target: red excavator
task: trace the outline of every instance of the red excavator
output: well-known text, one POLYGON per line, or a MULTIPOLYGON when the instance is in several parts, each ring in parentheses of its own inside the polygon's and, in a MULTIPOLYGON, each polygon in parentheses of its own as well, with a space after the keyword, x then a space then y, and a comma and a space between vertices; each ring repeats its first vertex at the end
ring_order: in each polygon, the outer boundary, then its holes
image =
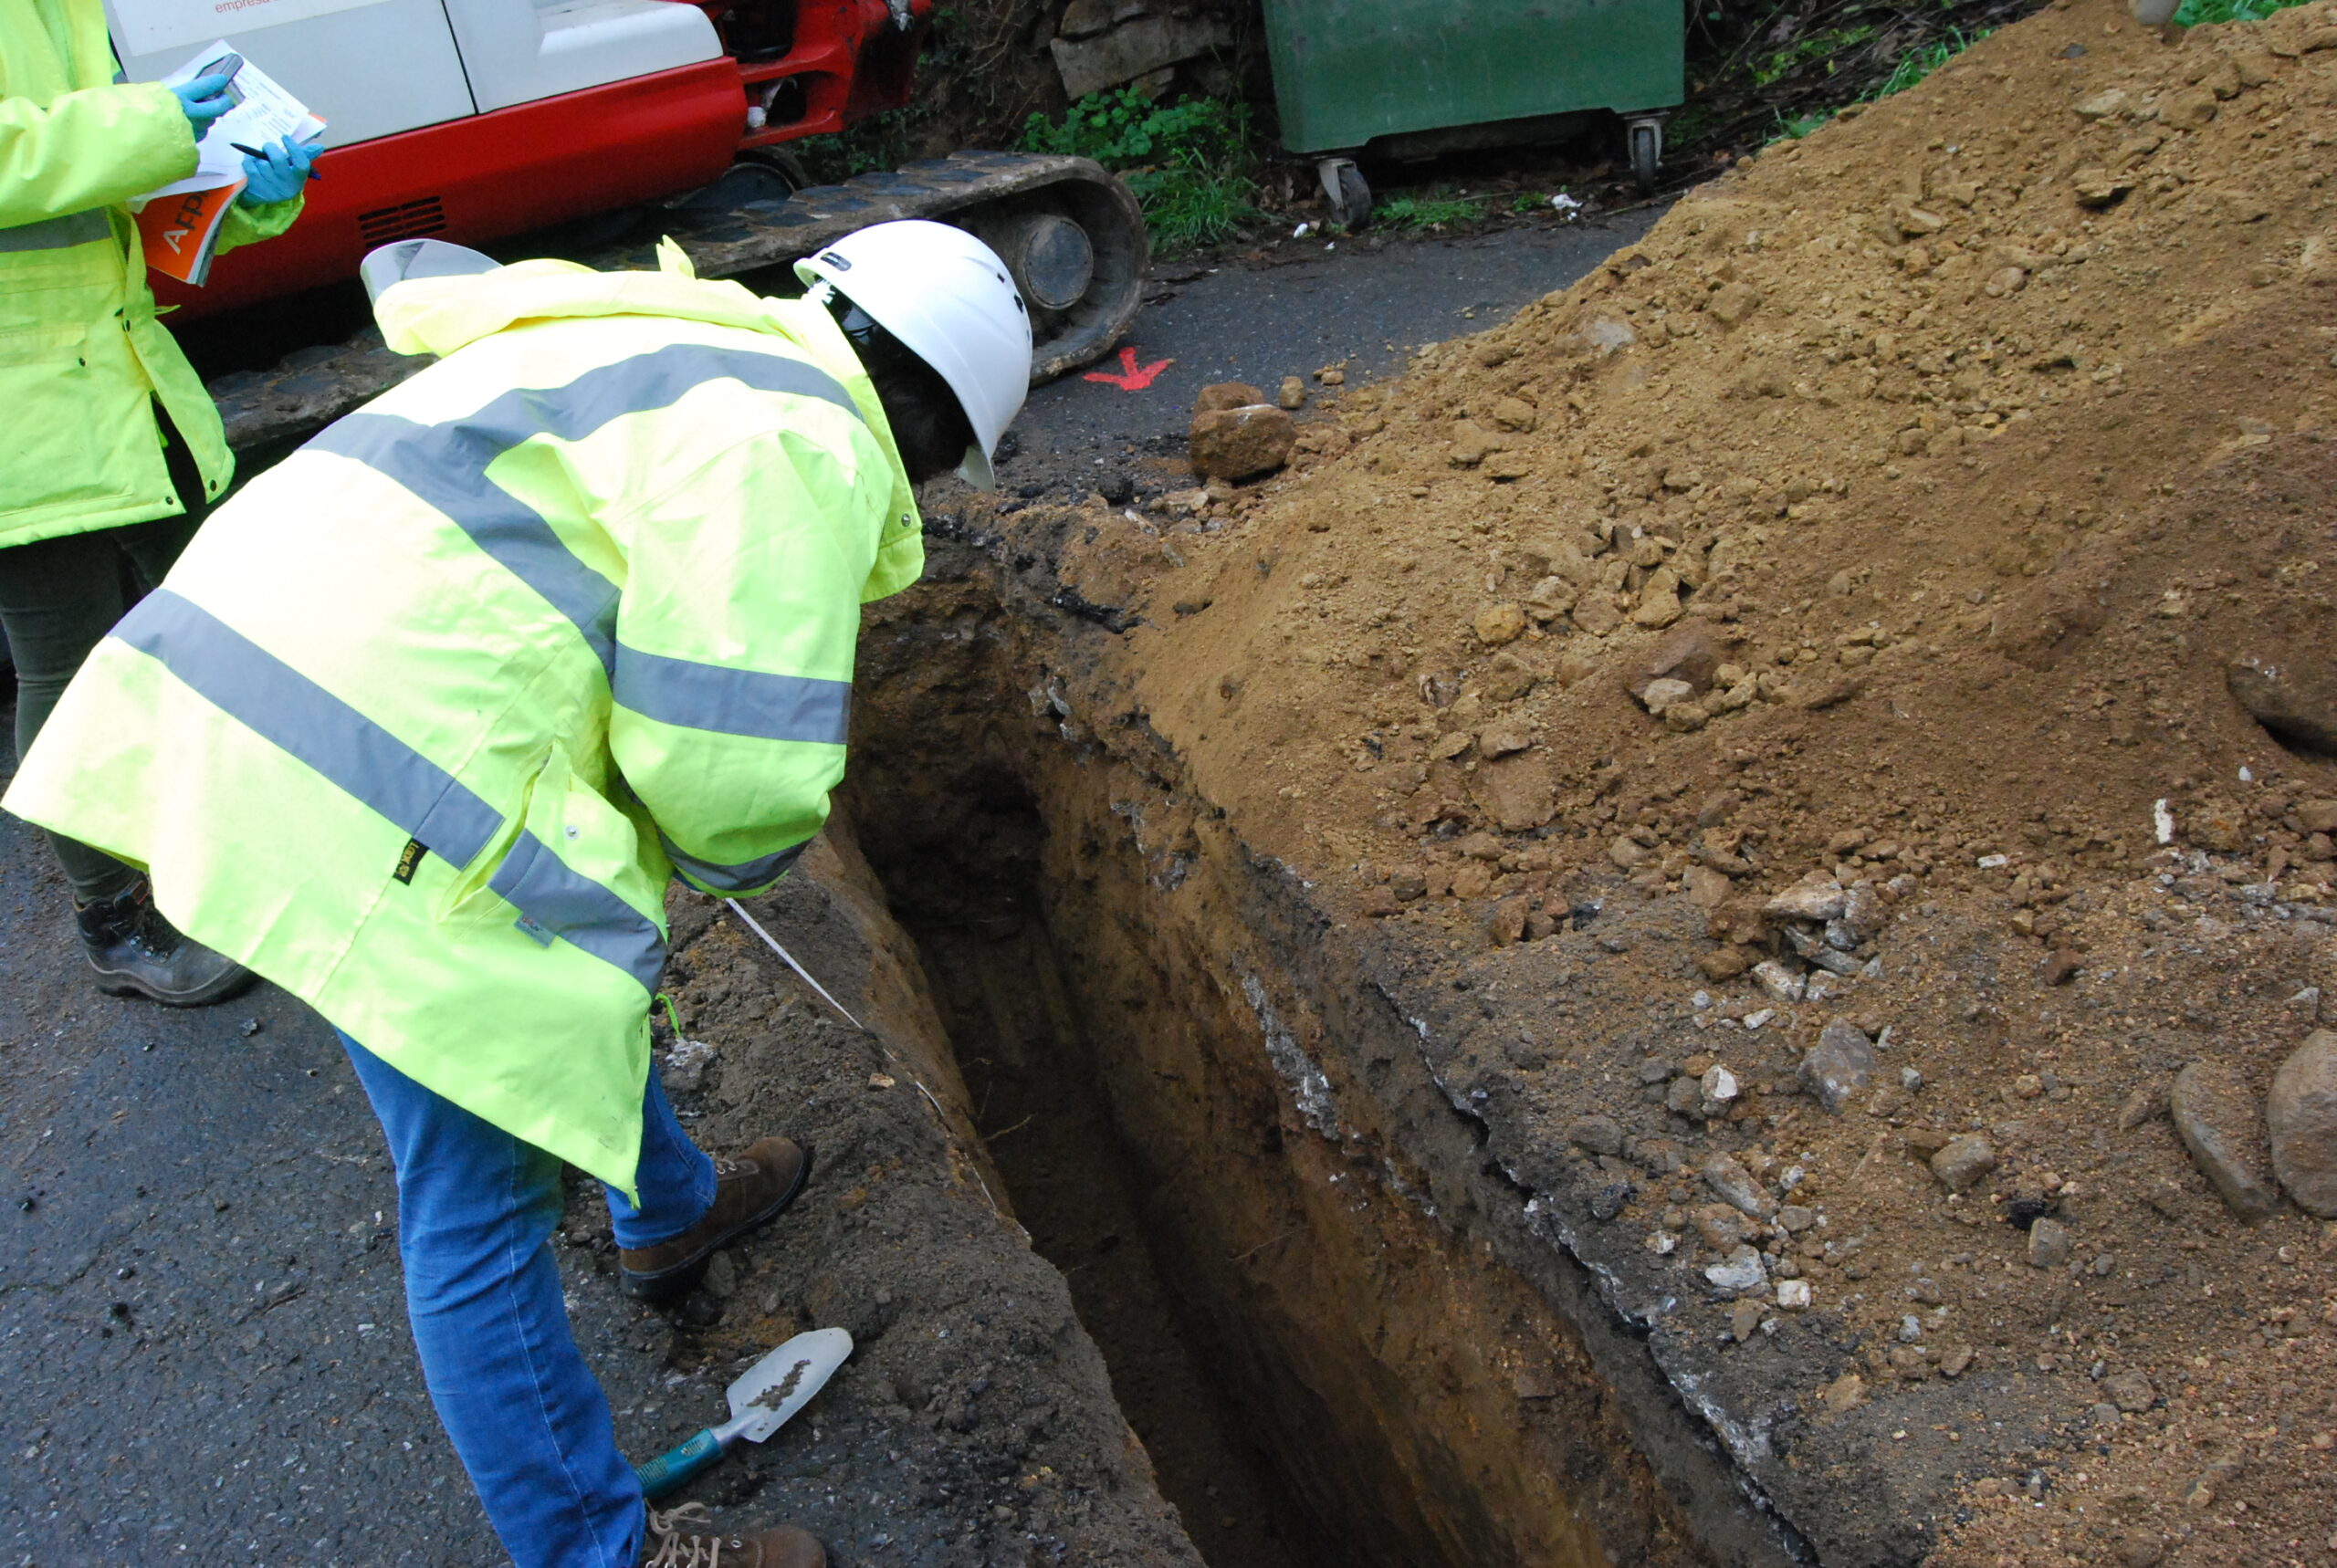
POLYGON ((221 256, 200 290, 156 277, 157 293, 185 319, 352 277, 363 253, 391 240, 424 235, 490 249, 497 240, 686 193, 673 218, 703 276, 724 276, 782 265, 855 226, 896 217, 931 217, 974 231, 1001 254, 1033 310, 1035 375, 1054 374, 1102 353, 1135 312, 1148 253, 1141 217, 1125 184, 1085 159, 968 152, 808 190, 785 143, 841 130, 909 99, 915 60, 935 0, 108 0, 116 49, 131 79, 158 78, 222 36, 328 123, 304 216, 285 237, 221 256))

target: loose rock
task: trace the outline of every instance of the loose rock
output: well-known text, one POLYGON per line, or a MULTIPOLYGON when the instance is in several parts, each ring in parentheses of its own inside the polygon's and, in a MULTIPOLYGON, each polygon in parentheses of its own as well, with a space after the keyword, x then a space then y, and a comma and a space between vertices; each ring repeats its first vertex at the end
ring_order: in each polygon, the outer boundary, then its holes
POLYGON ((1541 677, 1538 671, 1514 654, 1506 652, 1494 655, 1481 681, 1485 698, 1495 703, 1510 702, 1529 695, 1541 677))
POLYGON ((2275 1075, 2266 1109, 2273 1170, 2279 1181, 2300 1207, 2321 1218, 2337 1218, 2337 1030, 2317 1030, 2285 1061, 2275 1075))
POLYGON ((1992 1144, 1984 1136, 1975 1134, 1955 1137, 1931 1157, 1929 1165, 1936 1179, 1952 1192, 1966 1192, 1997 1167, 1998 1156, 1992 1144))
MULTIPOLYGON (((1842 933, 1853 946, 1872 939, 1881 933, 1888 920, 1888 908, 1880 894, 1869 883, 1860 882, 1845 890, 1842 915, 1838 918, 1842 933)), ((1829 939, 1832 941, 1834 922, 1829 922, 1829 939)))
POLYGON ((1717 1155, 1705 1161, 1700 1170, 1705 1182, 1717 1197, 1743 1213, 1766 1220, 1777 1211, 1775 1200, 1742 1164, 1731 1155, 1717 1155))
POLYGON ((1836 1019, 1826 1026, 1817 1045, 1806 1054, 1799 1068, 1804 1084, 1829 1111, 1839 1114, 1845 1103, 1871 1082, 1880 1065, 1871 1040, 1861 1030, 1845 1020, 1836 1019))
POLYGON ((1787 1003, 1797 1003, 1804 998, 1806 981, 1779 960, 1766 959, 1752 966, 1752 974, 1764 991, 1775 1000, 1787 1003))
POLYGON ((1857 1372, 1845 1372, 1833 1381, 1819 1389, 1819 1397, 1829 1414, 1838 1416, 1848 1414, 1866 1402, 1866 1391, 1862 1377, 1857 1372))
POLYGON ((1194 415, 1262 403, 1265 401, 1261 389, 1249 383, 1221 382, 1204 386, 1195 397, 1194 415))
POLYGON ((2116 1117, 2116 1126, 2120 1132, 2129 1132, 2166 1113, 2166 1096, 2163 1090, 2154 1084, 2137 1088, 2130 1092, 2122 1103, 2116 1117))
POLYGON ((1472 795, 1504 832, 1527 832, 1548 822, 1556 811, 1555 784, 1549 765, 1540 749, 1492 759, 1479 767, 1472 783, 1472 795))
POLYGON ((1476 615, 1473 629, 1480 642, 1489 646, 1499 646, 1514 641, 1525 632, 1526 622, 1525 612, 1522 606, 1513 602, 1490 607, 1476 615))
POLYGON ((1503 429, 1528 434, 1536 428, 1538 421, 1537 412, 1532 405, 1516 397, 1511 396, 1499 399, 1492 407, 1491 419, 1503 429))
POLYGON ((2059 1221, 2049 1218, 2038 1218, 2033 1222, 2028 1232, 2028 1260, 2034 1268, 2057 1269, 2067 1265, 2071 1252, 2071 1242, 2067 1228, 2059 1221))
POLYGON ((1236 482, 1282 467, 1287 460, 1296 439, 1296 427, 1288 412, 1261 402, 1204 412, 1195 415, 1189 435, 1189 457, 1197 475, 1236 482))
POLYGON ((1763 914, 1772 918, 1825 922, 1843 916, 1847 904, 1847 893, 1836 880, 1818 872, 1771 898, 1763 907, 1763 914))
POLYGON ((1708 1265, 1703 1271, 1706 1279, 1717 1291, 1731 1294, 1762 1289, 1766 1283, 1767 1276, 1763 1255, 1749 1245, 1739 1245, 1724 1260, 1708 1265))
POLYGON ((1623 1133, 1619 1124, 1611 1117, 1594 1114, 1577 1118, 1567 1128, 1568 1140, 1595 1155, 1619 1155, 1623 1146, 1623 1133))
POLYGON ((1690 903, 1700 908, 1715 909, 1728 898, 1732 884, 1724 874, 1702 865, 1692 865, 1683 872, 1682 877, 1682 889, 1690 903))
POLYGON ((1694 689, 1688 682, 1673 678, 1663 678, 1649 682, 1638 695, 1651 714, 1660 716, 1672 706, 1688 701, 1693 695, 1694 689))
POLYGON ((1713 293, 1707 307, 1709 313, 1727 326, 1734 327, 1746 319, 1761 304, 1760 295, 1749 285, 1742 282, 1729 283, 1713 293))
POLYGON ((2103 1392, 2122 1413, 2134 1414, 2148 1411, 2155 1402, 2156 1393, 2149 1378, 2139 1369, 2129 1368, 2104 1377, 2101 1385, 2103 1392))
POLYGON ((2260 1174, 2264 1131, 2255 1099, 2237 1071, 2228 1064, 2202 1059, 2188 1065, 2177 1076, 2170 1096, 2170 1111, 2179 1134, 2196 1164, 2236 1216, 2250 1223, 2268 1218, 2276 1208, 2278 1199, 2260 1174))

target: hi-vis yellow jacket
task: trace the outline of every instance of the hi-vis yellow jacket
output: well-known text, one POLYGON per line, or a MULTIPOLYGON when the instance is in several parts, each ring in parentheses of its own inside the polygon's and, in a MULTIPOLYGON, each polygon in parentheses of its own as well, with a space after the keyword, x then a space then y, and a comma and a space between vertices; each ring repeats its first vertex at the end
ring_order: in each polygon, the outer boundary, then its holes
MULTIPOLYGON (((101 0, 0 0, 0 404, 10 423, 0 446, 0 547, 179 513, 149 398, 160 397, 215 498, 234 470, 218 414, 191 365, 157 319, 136 229, 124 202, 195 172, 196 141, 177 98, 156 83, 119 84, 101 0)), ((283 233, 301 210, 299 199, 254 209, 235 207, 222 228, 219 249, 283 233)))
POLYGON ((603 274, 550 260, 393 286, 376 310, 393 349, 446 357, 325 431, 218 509, 166 580, 92 653, 31 750, 4 803, 20 815, 150 868, 159 907, 184 931, 291 991, 409 1076, 501 1128, 632 1191, 649 1051, 646 1013, 665 956, 662 891, 673 869, 706 891, 746 893, 774 883, 823 821, 842 773, 859 604, 912 583, 924 559, 916 505, 874 389, 825 309, 696 279, 669 246, 663 273, 603 274))

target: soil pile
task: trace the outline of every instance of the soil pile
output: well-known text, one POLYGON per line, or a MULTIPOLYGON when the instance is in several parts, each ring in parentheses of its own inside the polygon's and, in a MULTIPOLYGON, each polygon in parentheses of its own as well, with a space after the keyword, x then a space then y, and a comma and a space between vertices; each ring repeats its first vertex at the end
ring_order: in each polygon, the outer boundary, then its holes
POLYGON ((2337 23, 2325 5, 2250 26, 2196 30, 2173 47, 2092 4, 2049 12, 1980 45, 1924 85, 1713 184, 1603 273, 1488 334, 1431 350, 1400 388, 1362 390, 1316 445, 1357 445, 1295 494, 1268 499, 1199 594, 1180 574, 1170 599, 1213 612, 1151 633, 1221 677, 1187 692, 1194 762, 1210 771, 1271 740, 1277 779, 1225 781, 1299 825, 1522 822, 1546 788, 1582 861, 1607 854, 1613 779, 1658 757, 1671 774, 1754 739, 1745 714, 1841 711, 1804 727, 1811 743, 1855 763, 1852 792, 1778 812, 1761 835, 1769 860, 1809 862, 1851 827, 1944 864, 1967 837, 2014 838, 2047 806, 2069 851, 2134 862, 2152 841, 2149 801, 2174 789, 2178 820, 2241 821, 2235 771, 2265 739, 2225 693, 2228 658, 2278 662, 2327 610, 2324 545, 2337 198, 2325 185, 2337 124, 2337 49, 2296 55, 2337 23), (1690 701, 1658 723, 1625 691, 1658 631, 1692 624, 1711 650, 1690 701), (1867 784, 1876 761, 1953 785, 1954 800, 1889 831, 1867 784), (2016 670, 2052 670, 2038 701, 1996 688, 2016 670), (2068 770, 2081 753, 2092 800, 2072 811, 2068 770))
POLYGON ((1426 350, 1401 384, 1358 390, 1301 438, 1314 473, 1182 506, 1200 515, 1166 525, 1094 505, 1061 534, 1058 606, 1116 607, 1109 684, 1173 750, 1194 792, 1375 935, 1439 1079, 1514 1176, 1564 1200, 1546 1213, 1693 1377, 1722 1440, 1831 1561, 2326 1561, 2337 1396, 2337 1232, 2285 1204, 2271 1214, 2260 1105, 2282 1061, 2329 1016, 2337 644, 2330 587, 2337 410, 2337 5, 2162 39, 2103 0, 2061 0, 1924 82, 1710 184, 1602 272, 1482 336, 1426 350), (2208 1062, 2215 1092, 2175 1092, 2192 1062, 2208 1062))

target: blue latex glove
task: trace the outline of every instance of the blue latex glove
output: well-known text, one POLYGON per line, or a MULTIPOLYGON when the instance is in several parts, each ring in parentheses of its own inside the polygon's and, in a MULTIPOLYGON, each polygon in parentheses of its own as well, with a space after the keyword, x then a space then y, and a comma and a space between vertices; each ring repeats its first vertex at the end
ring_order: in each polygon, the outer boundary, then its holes
POLYGON ((317 152, 312 144, 279 139, 262 148, 262 157, 246 156, 242 162, 246 186, 238 196, 240 205, 259 206, 288 201, 301 194, 317 152))
POLYGON ((197 141, 202 141, 215 120, 235 107, 234 102, 225 93, 231 78, 222 74, 197 78, 169 89, 178 98, 197 141))

